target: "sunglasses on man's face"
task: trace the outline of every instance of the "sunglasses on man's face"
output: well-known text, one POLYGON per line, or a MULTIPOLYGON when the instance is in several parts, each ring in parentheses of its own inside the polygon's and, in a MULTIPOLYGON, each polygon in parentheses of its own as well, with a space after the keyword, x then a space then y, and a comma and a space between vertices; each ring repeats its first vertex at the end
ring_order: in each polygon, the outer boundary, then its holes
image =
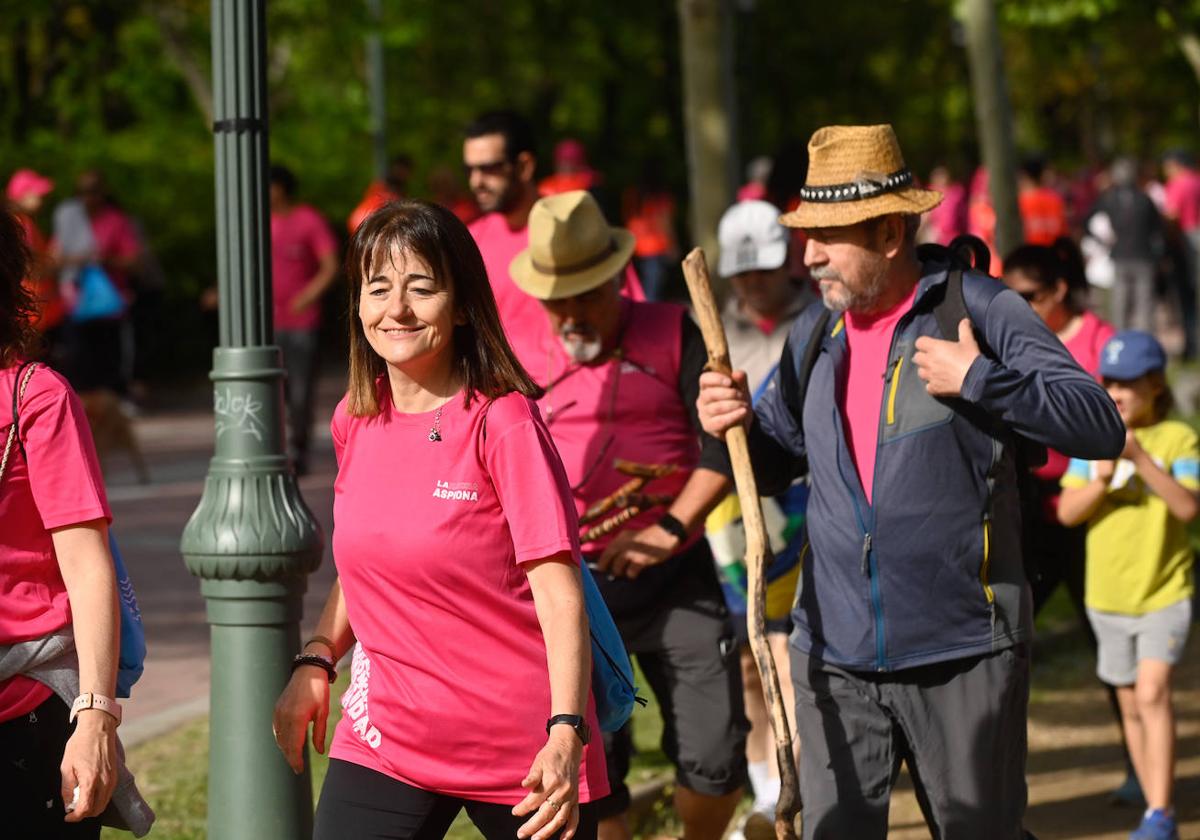
POLYGON ((464 164, 464 172, 468 178, 477 169, 482 175, 492 176, 504 173, 509 165, 509 160, 501 160, 477 164, 464 164))

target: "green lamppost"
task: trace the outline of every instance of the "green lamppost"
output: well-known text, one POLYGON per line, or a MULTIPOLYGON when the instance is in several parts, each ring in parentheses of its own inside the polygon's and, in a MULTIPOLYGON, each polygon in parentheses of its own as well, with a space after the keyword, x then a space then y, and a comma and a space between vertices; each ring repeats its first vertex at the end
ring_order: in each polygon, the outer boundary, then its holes
POLYGON ((189 570, 201 579, 211 631, 211 721, 207 835, 215 840, 294 840, 311 837, 311 789, 309 775, 294 776, 274 743, 271 728, 273 704, 289 677, 290 661, 299 648, 298 630, 307 575, 320 564, 323 540, 319 527, 301 497, 284 450, 281 354, 273 342, 271 290, 264 0, 212 0, 212 23, 218 276, 220 299, 220 345, 214 352, 215 450, 200 503, 184 530, 181 549, 189 570))

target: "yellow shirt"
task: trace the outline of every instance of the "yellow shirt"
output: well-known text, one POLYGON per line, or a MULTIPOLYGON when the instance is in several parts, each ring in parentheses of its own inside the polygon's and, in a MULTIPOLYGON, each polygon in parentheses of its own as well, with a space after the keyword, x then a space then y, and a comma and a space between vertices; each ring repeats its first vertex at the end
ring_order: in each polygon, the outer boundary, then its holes
MULTIPOLYGON (((1088 523, 1085 603, 1089 608, 1135 616, 1158 610, 1193 595, 1193 555, 1186 525, 1172 516, 1165 502, 1148 488, 1130 460, 1118 460, 1105 498, 1088 523)), ((1194 492, 1200 490, 1200 439, 1189 425, 1169 420, 1134 430, 1135 437, 1154 461, 1185 488, 1194 492)), ((1095 463, 1073 459, 1061 481, 1063 488, 1086 486, 1095 475, 1095 463)))

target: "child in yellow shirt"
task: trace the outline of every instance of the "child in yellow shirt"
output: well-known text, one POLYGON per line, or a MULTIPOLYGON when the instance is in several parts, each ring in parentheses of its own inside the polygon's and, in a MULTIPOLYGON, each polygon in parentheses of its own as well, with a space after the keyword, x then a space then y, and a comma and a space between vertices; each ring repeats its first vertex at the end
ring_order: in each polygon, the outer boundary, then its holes
POLYGON ((1200 446, 1196 433, 1184 423, 1166 419, 1172 400, 1165 378, 1166 355, 1157 341, 1147 333, 1130 330, 1117 333, 1101 351, 1100 374, 1128 429, 1126 446, 1119 460, 1091 462, 1072 460, 1064 476, 1058 514, 1063 525, 1088 524, 1085 605, 1099 645, 1097 675, 1116 688, 1129 752, 1149 807, 1131 840, 1178 840, 1171 800, 1174 777, 1175 730, 1170 688, 1172 668, 1180 661, 1191 621, 1193 557, 1186 526, 1200 512, 1200 446))

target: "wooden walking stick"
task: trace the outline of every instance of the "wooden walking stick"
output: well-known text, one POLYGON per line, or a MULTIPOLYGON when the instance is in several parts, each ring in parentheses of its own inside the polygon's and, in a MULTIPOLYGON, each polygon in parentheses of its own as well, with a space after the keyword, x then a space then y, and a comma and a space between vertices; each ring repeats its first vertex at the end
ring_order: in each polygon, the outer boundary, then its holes
MULTIPOLYGON (((766 636, 765 619, 766 569, 772 559, 769 542, 749 453, 746 430, 739 424, 728 431, 725 437, 731 459, 745 529, 747 546, 745 561, 748 585, 748 625, 750 642, 770 711, 779 769, 781 788, 775 816, 775 829, 778 840, 793 840, 796 836, 795 823, 801 804, 790 730, 782 700, 778 675, 766 636)), ((713 294, 703 250, 695 248, 682 260, 683 271, 708 352, 708 369, 728 375, 732 373, 725 333, 713 294)))

